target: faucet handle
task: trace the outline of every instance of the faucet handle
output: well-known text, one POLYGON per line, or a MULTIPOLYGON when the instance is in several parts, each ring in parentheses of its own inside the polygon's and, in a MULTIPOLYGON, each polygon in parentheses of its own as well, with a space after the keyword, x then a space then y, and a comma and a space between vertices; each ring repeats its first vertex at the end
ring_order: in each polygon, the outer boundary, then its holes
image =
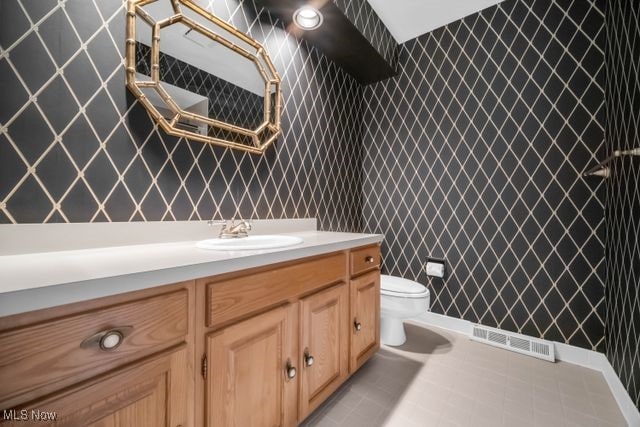
POLYGON ((220 235, 224 234, 229 227, 232 226, 233 222, 228 220, 211 220, 207 221, 207 225, 211 227, 212 226, 221 226, 219 234, 220 235))

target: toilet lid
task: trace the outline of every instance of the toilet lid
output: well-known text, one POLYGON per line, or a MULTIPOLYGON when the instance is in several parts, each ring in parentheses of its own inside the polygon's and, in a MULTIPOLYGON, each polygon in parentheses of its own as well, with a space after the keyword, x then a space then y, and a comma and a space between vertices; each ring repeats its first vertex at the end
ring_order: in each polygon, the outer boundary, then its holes
POLYGON ((403 295, 407 296, 416 297, 427 295, 429 292, 425 286, 414 281, 398 277, 386 275, 381 275, 381 293, 384 295, 394 295, 399 296, 403 295))

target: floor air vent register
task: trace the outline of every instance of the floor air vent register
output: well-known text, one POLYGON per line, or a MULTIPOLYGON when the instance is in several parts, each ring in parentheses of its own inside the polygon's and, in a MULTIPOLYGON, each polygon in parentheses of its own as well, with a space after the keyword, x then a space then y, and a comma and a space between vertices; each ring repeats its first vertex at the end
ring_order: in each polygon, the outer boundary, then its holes
POLYGON ((487 344, 519 353, 531 356, 545 360, 555 362, 554 347, 552 342, 544 340, 536 339, 522 335, 476 324, 472 326, 472 330, 470 336, 471 340, 487 344))

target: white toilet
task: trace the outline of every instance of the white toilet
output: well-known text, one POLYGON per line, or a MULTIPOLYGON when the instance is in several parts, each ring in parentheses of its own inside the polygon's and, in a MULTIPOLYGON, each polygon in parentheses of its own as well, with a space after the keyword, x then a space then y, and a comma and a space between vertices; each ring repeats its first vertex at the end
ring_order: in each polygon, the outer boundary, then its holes
POLYGON ((430 302, 430 292, 426 287, 416 282, 398 277, 386 275, 381 275, 381 317, 380 321, 381 343, 392 346, 399 346, 405 343, 406 337, 403 320, 411 318, 428 311, 430 302))

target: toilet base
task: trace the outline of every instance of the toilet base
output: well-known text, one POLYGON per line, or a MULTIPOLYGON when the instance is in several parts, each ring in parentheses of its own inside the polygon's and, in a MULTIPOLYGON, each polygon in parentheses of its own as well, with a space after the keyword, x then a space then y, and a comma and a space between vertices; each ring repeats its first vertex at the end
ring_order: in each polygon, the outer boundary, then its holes
POLYGON ((406 341, 406 336, 403 322, 400 318, 384 317, 381 316, 380 325, 381 343, 390 346, 402 346, 406 341))

